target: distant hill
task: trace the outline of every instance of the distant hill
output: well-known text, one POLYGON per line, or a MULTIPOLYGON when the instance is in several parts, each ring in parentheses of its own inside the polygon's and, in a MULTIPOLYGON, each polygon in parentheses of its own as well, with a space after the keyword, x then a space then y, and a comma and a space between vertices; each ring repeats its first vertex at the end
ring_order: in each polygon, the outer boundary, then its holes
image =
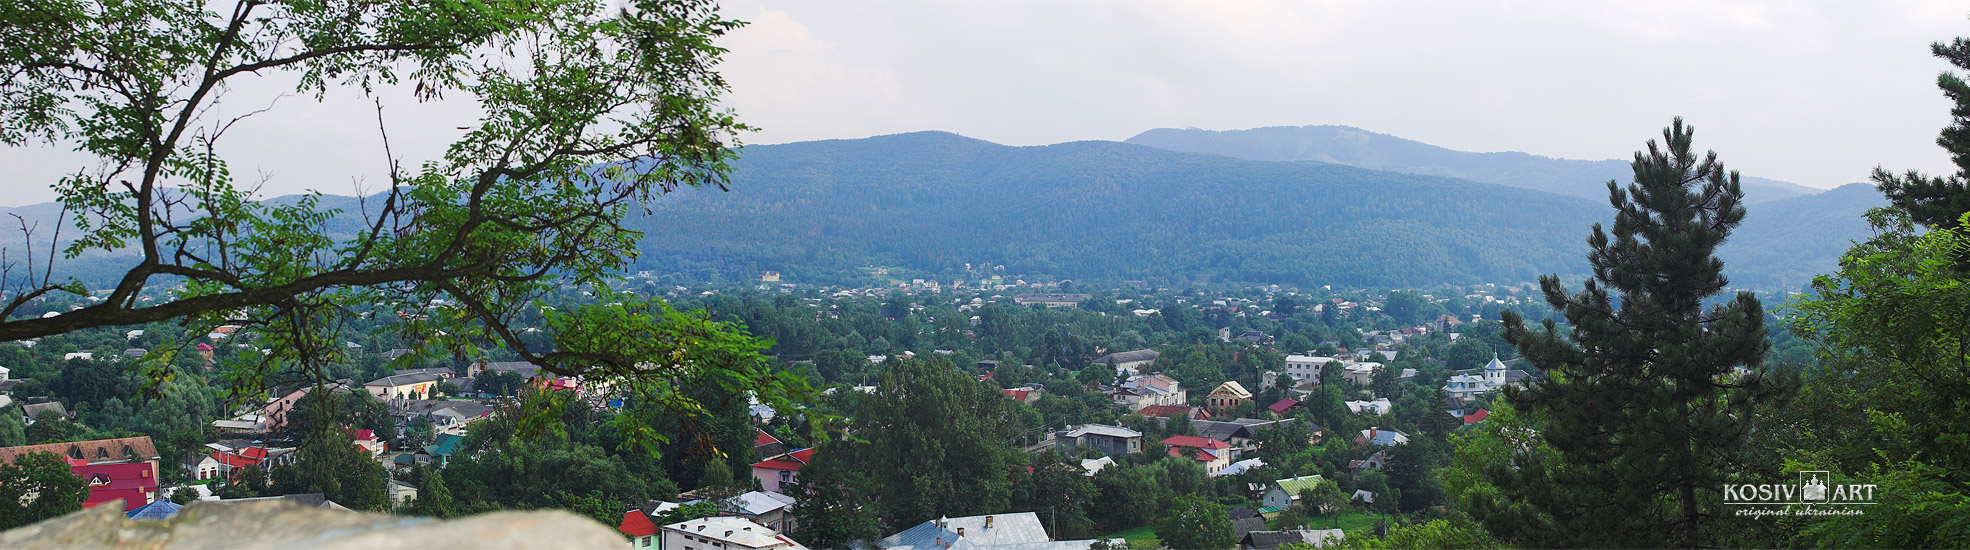
POLYGON ((1591 201, 1469 181, 1306 162, 1257 162, 1109 142, 1081 142, 1035 147, 1007 147, 937 131, 871 138, 746 147, 729 193, 688 189, 649 204, 654 214, 639 223, 648 231, 641 269, 745 277, 760 270, 779 270, 795 280, 832 280, 865 265, 901 266, 942 279, 962 277, 964 264, 1004 264, 1009 272, 1093 281, 1145 280, 1166 284, 1215 283, 1387 286, 1534 280, 1540 273, 1582 271, 1586 228, 1605 208, 1591 201))
POLYGON ((1799 291, 1816 275, 1830 273, 1837 269, 1839 257, 1856 241, 1868 239, 1872 234, 1863 215, 1868 209, 1888 205, 1884 197, 1871 184, 1853 183, 1817 194, 1767 202, 1748 206, 1746 220, 1719 250, 1718 255, 1725 261, 1734 285, 1799 291))
MULTIPOLYGON (((737 163, 730 192, 686 188, 648 203, 649 212, 628 222, 645 234, 635 268, 683 281, 752 281, 764 270, 780 271, 789 282, 871 284, 862 267, 881 266, 904 278, 972 279, 964 265, 1006 265, 1006 273, 1098 283, 1139 280, 1162 286, 1197 284, 1257 284, 1410 287, 1448 283, 1523 282, 1551 272, 1580 281, 1589 225, 1610 215, 1601 197, 1592 200, 1493 184, 1308 161, 1255 161, 1112 142, 1080 142, 1034 147, 1009 147, 937 131, 867 138, 746 147, 737 163)), ((1825 192, 1750 205, 1747 220, 1720 251, 1736 285, 1795 291, 1814 275, 1831 271, 1850 242, 1869 235, 1860 213, 1883 202, 1870 186, 1856 184, 1825 192)), ((94 251, 69 268, 96 289, 109 283, 129 257, 94 251)), ((331 232, 345 236, 359 230, 355 198, 329 196, 321 201, 346 213, 328 224, 331 232)), ((45 204, 0 210, 52 226, 56 206, 45 204)))
MULTIPOLYGON (((1607 196, 1605 182, 1614 180, 1625 183, 1633 179, 1628 160, 1602 160, 1598 161, 1558 159, 1517 152, 1478 153, 1458 151, 1347 126, 1306 126, 1302 127, 1272 127, 1227 131, 1211 131, 1196 129, 1153 129, 1127 139, 1128 143, 1176 151, 1214 154, 1250 160, 1283 161, 1314 161, 1405 173, 1451 177, 1580 197, 1604 203, 1607 196)), ((1749 204, 1813 194, 1821 191, 1787 182, 1746 176, 1740 181, 1749 204)))

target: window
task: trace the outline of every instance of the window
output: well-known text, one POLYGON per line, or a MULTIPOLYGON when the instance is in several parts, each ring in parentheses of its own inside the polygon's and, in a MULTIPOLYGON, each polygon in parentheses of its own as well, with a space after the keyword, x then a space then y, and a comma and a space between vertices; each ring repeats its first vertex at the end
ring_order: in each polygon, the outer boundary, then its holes
POLYGON ((651 536, 646 536, 641 538, 641 546, 646 548, 651 546, 651 536))

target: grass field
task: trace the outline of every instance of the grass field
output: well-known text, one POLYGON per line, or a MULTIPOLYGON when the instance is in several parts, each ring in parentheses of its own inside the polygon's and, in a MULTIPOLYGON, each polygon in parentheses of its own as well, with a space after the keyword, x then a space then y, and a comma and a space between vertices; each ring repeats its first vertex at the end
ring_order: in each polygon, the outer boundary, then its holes
MULTIPOLYGON (((1326 518, 1314 518, 1305 525, 1305 529, 1325 529, 1336 528, 1336 523, 1349 537, 1364 536, 1371 536, 1374 524, 1383 517, 1377 514, 1351 513, 1339 517, 1338 520, 1326 518)), ((1130 548, 1156 548, 1160 544, 1151 525, 1135 528, 1103 535, 1095 538, 1122 538, 1128 541, 1130 548)), ((1276 529, 1288 529, 1288 526, 1272 525, 1276 529)))
MULTIPOLYGON (((1365 535, 1371 532, 1375 523, 1383 517, 1376 514, 1352 513, 1338 517, 1338 527, 1351 537, 1358 534, 1365 535)), ((1304 528, 1313 529, 1327 529, 1336 528, 1336 520, 1323 517, 1317 517, 1309 520, 1304 528)), ((1281 526, 1274 526, 1282 529, 1287 527, 1281 526)))
POLYGON ((1144 526, 1104 535, 1097 538, 1122 538, 1128 541, 1130 548, 1154 548, 1160 545, 1151 526, 1144 526))

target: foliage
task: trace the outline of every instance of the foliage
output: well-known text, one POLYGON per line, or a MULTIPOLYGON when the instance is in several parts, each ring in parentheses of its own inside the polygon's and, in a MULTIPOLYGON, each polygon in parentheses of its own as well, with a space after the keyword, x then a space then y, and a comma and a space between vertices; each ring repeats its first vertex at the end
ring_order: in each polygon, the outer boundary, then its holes
MULTIPOLYGON (((1780 404, 1792 387, 1759 371, 1737 374, 1733 368, 1760 368, 1767 346, 1760 303, 1750 292, 1740 292, 1732 302, 1705 310, 1703 300, 1721 291, 1727 281, 1713 250, 1744 217, 1737 173, 1726 173, 1713 152, 1700 158, 1692 152, 1692 131, 1679 118, 1633 160, 1634 182, 1624 189, 1609 181, 1610 201, 1617 211, 1611 236, 1596 223, 1589 238, 1594 278, 1573 294, 1554 276, 1541 277, 1541 291, 1572 328, 1563 335, 1549 318, 1540 330, 1528 329, 1518 314, 1505 313, 1506 338, 1531 362, 1549 375, 1522 391, 1506 390, 1514 404, 1547 416, 1540 435, 1561 460, 1515 471, 1489 470, 1489 476, 1520 479, 1497 486, 1526 500, 1554 523, 1540 528, 1550 537, 1519 541, 1528 544, 1569 546, 1620 544, 1651 546, 1710 546, 1718 536, 1712 516, 1756 410, 1780 404)), ((1505 518, 1479 516, 1491 527, 1505 518)))
MULTIPOLYGON (((134 264, 118 268, 100 302, 51 315, 22 315, 45 300, 90 295, 83 280, 58 280, 53 260, 0 275, 0 342, 99 328, 177 320, 198 330, 232 322, 256 331, 265 350, 227 363, 226 384, 242 397, 294 380, 325 381, 346 352, 331 334, 353 316, 382 313, 414 319, 387 327, 419 350, 472 357, 496 350, 542 366, 543 372, 614 385, 677 416, 695 414, 699 404, 670 392, 672 379, 707 379, 749 390, 776 407, 807 394, 802 384, 768 374, 737 329, 674 310, 656 299, 624 299, 545 311, 530 306, 568 285, 600 292, 634 258, 643 231, 625 221, 637 206, 683 187, 727 187, 736 134, 749 129, 718 105, 728 85, 713 69, 724 51, 711 41, 741 23, 720 17, 709 1, 454 3, 418 7, 366 2, 271 3, 243 0, 228 6, 199 3, 106 4, 63 2, 0 6, 0 24, 9 30, 0 59, 0 144, 70 146, 101 161, 52 184, 77 235, 28 234, 25 255, 59 250, 68 262, 95 252, 128 253, 134 264), (474 100, 483 116, 438 158, 405 165, 379 141, 387 189, 355 201, 314 194, 260 202, 223 156, 225 131, 254 113, 224 119, 215 108, 240 81, 273 74, 298 78, 300 94, 320 100, 333 88, 348 87, 376 99, 378 127, 385 122, 384 96, 401 88, 420 101, 452 94, 474 100), (549 332, 546 340, 521 335, 535 323, 549 332)), ((189 341, 158 347, 160 360, 138 366, 143 380, 156 385, 174 375, 164 368, 189 341)), ((665 436, 632 421, 633 442, 652 450, 665 436)), ((118 392, 70 388, 86 402, 118 392)), ((109 384, 122 376, 67 379, 68 384, 109 384)))
POLYGON ((1480 526, 1466 518, 1456 520, 1438 519, 1419 524, 1394 526, 1390 528, 1386 537, 1375 537, 1364 533, 1348 537, 1339 545, 1330 547, 1352 550, 1390 550, 1423 548, 1453 550, 1491 550, 1509 548, 1495 539, 1480 526))
POLYGON ((81 510, 83 501, 87 499, 90 492, 87 482, 74 474, 68 464, 60 457, 51 453, 33 453, 19 458, 11 464, 0 465, 0 529, 11 529, 81 510))
POLYGON ((459 513, 449 489, 445 484, 442 474, 437 469, 426 467, 418 467, 414 475, 418 494, 406 508, 405 513, 413 515, 441 518, 456 517, 459 513))
POLYGON ((865 398, 849 432, 864 440, 830 447, 853 458, 854 468, 867 475, 874 488, 874 504, 885 528, 898 530, 941 516, 964 516, 997 512, 1009 505, 1010 489, 1006 470, 1011 409, 1003 395, 958 370, 939 355, 929 359, 891 358, 884 366, 881 381, 873 393, 865 398))
MULTIPOLYGON (((1926 176, 1913 169, 1900 177, 1878 167, 1871 178, 1890 202, 1914 222, 1936 229, 1952 229, 1964 227, 1963 215, 1970 214, 1970 84, 1955 72, 1943 72, 1937 76, 1937 85, 1953 103, 1951 125, 1942 131, 1936 142, 1948 153, 1959 170, 1948 176, 1926 176)), ((1960 37, 1949 43, 1933 43, 1930 50, 1937 57, 1947 60, 1957 69, 1970 70, 1970 41, 1960 37)), ((1970 267, 1970 252, 1958 252, 1959 267, 1970 267)))
POLYGON ((1056 530, 1050 534, 1056 540, 1082 540, 1093 535, 1093 521, 1089 511, 1100 504, 1094 500, 1097 494, 1093 480, 1081 471, 1078 466, 1056 452, 1046 451, 1032 457, 1030 471, 1014 467, 1009 511, 1030 511, 1045 515, 1056 530))
POLYGON ((298 447, 295 464, 272 470, 272 488, 275 494, 322 493, 327 498, 353 510, 379 512, 388 512, 391 507, 387 486, 389 475, 384 466, 371 458, 367 452, 356 446, 348 436, 338 431, 327 430, 317 432, 298 447))
POLYGON ((1096 473, 1093 480, 1098 494, 1097 501, 1103 504, 1094 510, 1094 519, 1107 530, 1114 530, 1140 526, 1158 517, 1166 494, 1156 478, 1147 468, 1130 465, 1119 461, 1096 473))
POLYGON ((719 511, 718 506, 715 502, 703 501, 683 504, 655 515, 652 521, 659 527, 696 519, 718 515, 719 511))
POLYGON ((844 548, 854 541, 871 541, 883 536, 881 520, 877 515, 874 482, 871 475, 861 470, 843 449, 850 444, 837 442, 822 446, 815 454, 815 460, 802 468, 792 493, 803 495, 795 504, 792 512, 801 528, 795 535, 804 544, 812 548, 844 548))
POLYGON ((169 500, 174 504, 183 505, 189 504, 198 500, 200 496, 198 492, 193 488, 188 486, 186 487, 181 487, 171 492, 169 500))
POLYGON ((1222 549, 1234 547, 1238 542, 1233 536, 1227 506, 1197 495, 1178 494, 1156 523, 1155 532, 1157 539, 1169 548, 1200 549, 1222 549))
POLYGON ((77 425, 59 413, 52 411, 45 411, 36 416, 34 423, 25 427, 25 437, 28 444, 40 444, 70 441, 81 435, 86 431, 85 427, 77 425))
MULTIPOLYGON (((640 451, 614 455, 592 443, 574 439, 584 434, 547 431, 531 435, 521 434, 518 424, 521 419, 540 416, 532 411, 510 408, 495 412, 492 418, 473 423, 460 451, 449 458, 442 472, 461 513, 483 509, 523 509, 586 505, 590 496, 610 505, 641 504, 652 498, 670 498, 678 492, 675 485, 663 477, 661 469, 652 467, 647 471, 631 471, 625 456, 650 456, 640 451)), ((539 400, 530 400, 528 407, 548 407, 539 400)), ((594 430, 589 436, 601 437, 601 430, 594 430)))
POLYGON ((565 492, 559 492, 549 495, 548 501, 556 508, 562 509, 594 520, 605 525, 613 525, 620 522, 624 515, 624 507, 619 504, 606 501, 600 492, 590 492, 577 495, 565 492))
POLYGON ((1577 273, 1579 244, 1557 237, 1603 216, 1602 210, 1588 201, 1450 179, 1379 172, 1341 166, 1250 162, 1188 155, 1114 143, 1084 142, 1036 148, 1005 147, 942 133, 917 133, 866 139, 749 147, 735 166, 734 183, 749 193, 711 198, 682 192, 650 206, 656 213, 644 226, 676 237, 646 240, 636 267, 669 274, 679 281, 738 281, 772 268, 794 282, 864 286, 863 265, 898 265, 937 279, 969 278, 963 263, 989 260, 1014 272, 1079 281, 1145 280, 1154 283, 1411 286, 1443 282, 1528 281, 1547 268, 1577 273), (1129 193, 1114 193, 1105 181, 1130 181, 1129 193), (966 223, 983 223, 992 231, 962 230, 966 223), (969 211, 967 222, 946 215, 952 211, 969 211), (880 212, 879 224, 865 212, 880 212))

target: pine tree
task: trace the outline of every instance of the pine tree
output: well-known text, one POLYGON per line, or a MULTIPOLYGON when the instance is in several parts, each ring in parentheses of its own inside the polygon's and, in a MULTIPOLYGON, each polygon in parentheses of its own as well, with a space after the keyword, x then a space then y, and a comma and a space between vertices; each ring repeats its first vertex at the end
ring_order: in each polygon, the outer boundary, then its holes
POLYGON ((1689 547, 1713 545, 1715 519, 1724 513, 1718 493, 1735 463, 1754 408, 1777 405, 1794 386, 1754 370, 1739 375, 1738 366, 1757 370, 1768 348, 1759 299, 1742 291, 1732 301, 1705 308, 1704 302, 1728 284, 1714 251, 1745 216, 1737 173, 1725 171, 1712 151, 1701 157, 1692 154, 1692 130, 1677 117, 1660 144, 1652 140, 1633 160, 1634 182, 1625 189, 1609 181, 1610 202, 1617 211, 1611 235, 1596 223, 1589 239, 1592 276, 1578 293, 1569 293, 1555 275, 1540 278, 1545 298, 1571 327, 1564 333, 1549 319, 1540 330, 1528 328, 1515 312, 1504 312, 1505 338, 1547 376, 1524 390, 1506 392, 1512 403, 1547 417, 1539 433, 1559 453, 1557 463, 1492 473, 1499 486, 1518 493, 1552 523, 1538 530, 1556 539, 1520 542, 1537 545, 1689 547))
MULTIPOLYGON (((1959 170, 1948 176, 1926 176, 1912 169, 1900 177, 1877 166, 1871 178, 1892 204, 1906 211, 1915 222, 1937 229, 1952 229, 1960 227, 1965 214, 1970 212, 1970 83, 1955 73, 1945 72, 1938 75, 1938 85, 1953 102, 1952 124, 1943 130, 1937 141, 1950 155, 1959 170)), ((1970 70, 1970 41, 1958 36, 1951 44, 1935 43, 1931 46, 1933 55, 1947 60, 1958 69, 1970 70)), ((1958 268, 1970 268, 1970 251, 1965 251, 1957 255, 1958 268)))

